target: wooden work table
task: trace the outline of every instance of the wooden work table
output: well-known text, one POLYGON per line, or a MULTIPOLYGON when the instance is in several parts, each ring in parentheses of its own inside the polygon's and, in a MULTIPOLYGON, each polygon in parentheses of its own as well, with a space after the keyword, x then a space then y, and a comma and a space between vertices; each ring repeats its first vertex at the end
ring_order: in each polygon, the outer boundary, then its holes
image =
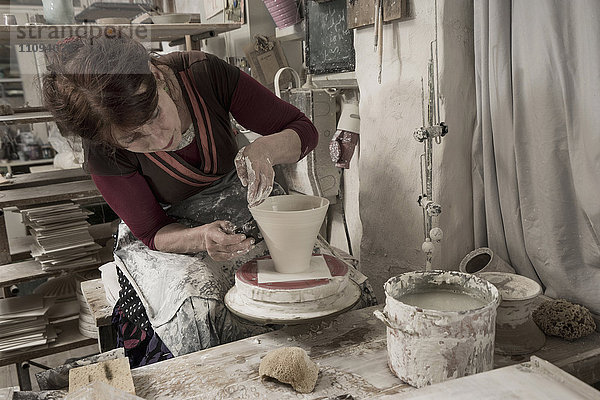
MULTIPOLYGON (((326 399, 350 393, 355 399, 378 397, 396 398, 401 394, 416 390, 393 376, 387 364, 386 330, 384 325, 372 315, 379 306, 369 308, 348 312, 332 320, 307 325, 289 326, 280 330, 194 353, 132 370, 137 395, 146 399, 165 398, 188 398, 225 399, 229 398, 304 399, 326 399), (258 368, 261 358, 270 350, 287 346, 302 347, 320 367, 320 374, 314 391, 306 395, 298 394, 288 386, 272 381, 262 381, 258 376, 258 368)), ((546 345, 535 355, 556 365, 587 383, 600 381, 600 334, 596 332, 590 336, 571 342, 548 336, 546 345)), ((519 363, 529 359, 529 355, 514 359, 497 357, 496 366, 519 363)))

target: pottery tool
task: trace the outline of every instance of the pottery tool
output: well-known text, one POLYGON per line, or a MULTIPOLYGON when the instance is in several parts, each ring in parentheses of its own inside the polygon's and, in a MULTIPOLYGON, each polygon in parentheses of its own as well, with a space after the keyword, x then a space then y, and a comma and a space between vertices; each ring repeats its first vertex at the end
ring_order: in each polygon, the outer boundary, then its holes
POLYGON ((261 323, 297 324, 322 318, 343 312, 351 308, 360 298, 361 291, 357 284, 350 280, 348 266, 340 260, 330 255, 313 254, 314 244, 328 208, 329 200, 316 196, 291 195, 269 197, 260 205, 249 208, 270 251, 270 256, 255 259, 241 266, 235 274, 235 286, 225 295, 225 304, 235 314, 243 318, 261 323))
POLYGON ((234 234, 243 234, 249 237, 254 238, 256 244, 262 241, 263 239, 262 235, 255 220, 252 218, 240 227, 234 227, 234 234))
POLYGON ((376 7, 378 11, 377 18, 377 36, 376 34, 377 39, 378 61, 378 83, 381 83, 382 66, 383 50, 383 14, 383 0, 378 0, 378 6, 376 7))
POLYGON ((420 156, 421 172, 421 192, 417 201, 423 212, 424 241, 422 245, 422 249, 426 256, 426 270, 431 270, 433 255, 435 248, 434 243, 440 243, 443 237, 443 231, 438 227, 433 227, 433 217, 439 216, 442 211, 441 205, 433 201, 432 181, 433 177, 433 143, 440 144, 442 139, 448 132, 448 127, 445 123, 440 121, 439 90, 438 55, 437 22, 437 0, 435 6, 435 39, 430 42, 430 58, 428 62, 428 92, 427 107, 425 107, 425 93, 423 85, 423 79, 421 80, 422 120, 422 126, 413 132, 413 138, 424 145, 424 153, 420 156), (427 109, 427 122, 425 118, 425 109, 427 109))
POLYGON ((380 15, 379 8, 380 2, 379 0, 375 0, 374 5, 374 52, 378 51, 377 50, 378 42, 379 29, 378 31, 379 23, 379 13, 380 15))

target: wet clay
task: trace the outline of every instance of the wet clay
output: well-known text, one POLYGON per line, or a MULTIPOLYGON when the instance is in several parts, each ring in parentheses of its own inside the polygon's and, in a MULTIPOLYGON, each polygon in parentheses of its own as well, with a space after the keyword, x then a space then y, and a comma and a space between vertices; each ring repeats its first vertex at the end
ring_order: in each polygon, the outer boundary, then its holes
POLYGON ((476 309, 485 306, 487 302, 465 293, 442 290, 431 291, 415 292, 404 295, 397 299, 399 301, 405 304, 425 309, 444 311, 463 311, 476 309))

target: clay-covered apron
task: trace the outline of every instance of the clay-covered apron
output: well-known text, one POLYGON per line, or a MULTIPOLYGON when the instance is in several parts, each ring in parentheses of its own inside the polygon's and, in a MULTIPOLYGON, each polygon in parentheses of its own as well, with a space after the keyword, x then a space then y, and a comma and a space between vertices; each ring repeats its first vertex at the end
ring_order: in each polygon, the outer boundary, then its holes
MULTIPOLYGON (((145 309, 152 327, 172 353, 176 356, 272 330, 272 326, 260 326, 241 319, 230 313, 223 303, 224 296, 234 283, 234 275, 237 268, 253 258, 269 254, 263 241, 259 243, 249 253, 229 261, 213 261, 205 251, 192 255, 168 253, 150 250, 147 246, 133 236, 126 224, 120 223, 114 261, 134 288, 145 309)), ((168 208, 167 214, 188 227, 203 225, 217 220, 229 220, 238 227, 251 218, 247 205, 246 190, 241 184, 234 170, 212 187, 168 208)), ((274 194, 284 194, 282 188, 275 184, 274 194)))

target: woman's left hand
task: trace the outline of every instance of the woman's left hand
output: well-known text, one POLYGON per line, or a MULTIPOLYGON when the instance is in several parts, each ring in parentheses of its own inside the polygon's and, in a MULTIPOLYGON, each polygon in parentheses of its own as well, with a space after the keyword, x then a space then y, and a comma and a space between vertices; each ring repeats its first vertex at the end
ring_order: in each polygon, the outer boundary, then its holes
POLYGON ((270 194, 273 188, 274 176, 273 164, 270 156, 266 150, 255 141, 239 150, 238 154, 235 158, 235 164, 238 176, 243 186, 248 187, 247 198, 250 207, 261 204, 270 194))

